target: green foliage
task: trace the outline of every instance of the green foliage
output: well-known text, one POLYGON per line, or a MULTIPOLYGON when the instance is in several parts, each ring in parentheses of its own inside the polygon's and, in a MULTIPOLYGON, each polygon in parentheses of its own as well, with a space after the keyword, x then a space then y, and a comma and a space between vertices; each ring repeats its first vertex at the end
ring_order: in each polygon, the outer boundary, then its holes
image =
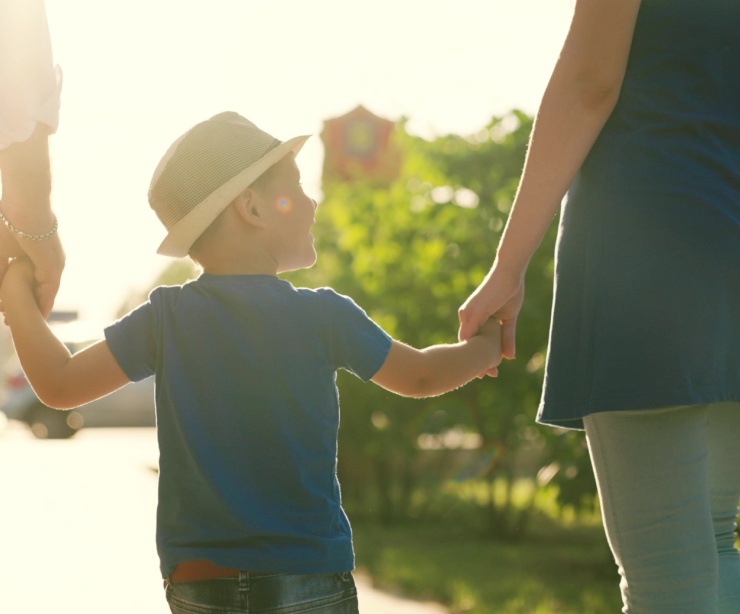
MULTIPOLYGON (((320 260, 312 270, 291 275, 291 282, 313 286, 328 285, 351 297, 394 337, 417 347, 457 340, 457 309, 488 271, 517 188, 533 120, 517 111, 492 121, 473 137, 449 135, 429 141, 409 135, 401 122, 394 137, 403 155, 402 172, 395 182, 385 187, 357 182, 324 184, 325 198, 318 209, 315 236, 320 260)), ((523 472, 533 477, 544 467, 547 481, 557 483, 587 469, 575 461, 582 459, 582 436, 536 426, 534 420, 541 387, 552 294, 555 227, 554 223, 530 265, 527 278, 527 295, 517 328, 517 360, 501 365, 499 379, 477 380, 460 389, 436 399, 412 400, 400 398, 348 376, 339 378, 343 410, 340 438, 340 469, 345 503, 353 515, 373 514, 386 521, 420 515, 445 481, 483 481, 491 494, 485 509, 488 534, 507 535, 523 530, 529 511, 511 505, 511 485, 523 472), (453 447, 465 442, 477 442, 477 449, 451 452, 451 466, 466 458, 454 477, 427 470, 429 452, 419 448, 420 440, 434 447, 453 447), (492 481, 503 478, 510 486, 503 498, 493 496, 492 481), (557 450, 563 461, 551 464, 550 451, 557 450), (418 495, 421 485, 427 487, 427 497, 418 495)), ((592 506, 592 488, 586 486, 583 502, 578 491, 563 501, 575 507, 592 506)))

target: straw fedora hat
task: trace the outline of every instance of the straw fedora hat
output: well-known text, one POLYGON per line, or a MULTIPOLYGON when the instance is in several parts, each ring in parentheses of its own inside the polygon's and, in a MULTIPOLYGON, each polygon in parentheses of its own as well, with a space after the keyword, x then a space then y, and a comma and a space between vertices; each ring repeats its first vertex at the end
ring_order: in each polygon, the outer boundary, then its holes
POLYGON ((151 207, 167 230, 167 234, 156 253, 176 257, 186 256, 195 241, 225 208, 245 189, 272 166, 290 152, 297 154, 310 135, 299 136, 282 142, 261 130, 251 122, 234 112, 223 112, 194 126, 171 145, 155 169, 148 192, 148 199, 151 207))

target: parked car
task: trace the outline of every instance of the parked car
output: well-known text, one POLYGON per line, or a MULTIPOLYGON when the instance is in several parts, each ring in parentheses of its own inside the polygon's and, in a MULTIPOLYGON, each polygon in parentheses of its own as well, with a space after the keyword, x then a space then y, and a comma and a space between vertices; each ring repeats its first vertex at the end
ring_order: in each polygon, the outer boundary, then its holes
MULTIPOLYGON (((150 427, 155 425, 154 394, 154 378, 150 377, 140 382, 130 383, 118 390, 102 398, 71 410, 56 410, 44 405, 37 397, 28 383, 16 357, 6 370, 4 402, 1 409, 8 419, 25 422, 30 428, 35 437, 42 439, 61 439, 71 437, 83 427, 150 427)), ((73 353, 89 345, 99 338, 99 334, 91 335, 91 327, 79 322, 70 322, 53 327, 56 334, 73 353)))

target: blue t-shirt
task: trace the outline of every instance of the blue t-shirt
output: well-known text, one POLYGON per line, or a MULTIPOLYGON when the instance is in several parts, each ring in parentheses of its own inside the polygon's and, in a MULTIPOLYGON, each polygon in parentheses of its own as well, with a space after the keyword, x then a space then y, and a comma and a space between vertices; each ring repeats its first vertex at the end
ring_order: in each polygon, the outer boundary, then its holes
POLYGON ((349 524, 342 509, 336 469, 339 402, 335 372, 344 368, 367 382, 383 364, 392 339, 351 300, 329 289, 299 289, 271 275, 219 276, 206 274, 182 286, 156 288, 145 303, 105 330, 106 339, 115 358, 132 382, 155 375, 157 424, 160 459, 157 543, 163 577, 167 577, 178 562, 205 558, 221 566, 256 571, 294 573, 333 573, 351 570, 355 564, 349 524))

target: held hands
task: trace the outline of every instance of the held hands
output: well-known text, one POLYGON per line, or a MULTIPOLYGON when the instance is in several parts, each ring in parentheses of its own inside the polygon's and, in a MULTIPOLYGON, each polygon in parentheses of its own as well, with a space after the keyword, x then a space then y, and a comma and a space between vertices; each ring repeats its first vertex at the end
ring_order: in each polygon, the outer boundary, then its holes
POLYGON ((25 242, 33 244, 25 246, 26 255, 32 262, 34 289, 34 294, 44 319, 48 318, 52 310, 56 296, 59 290, 66 259, 65 253, 57 233, 48 239, 41 241, 25 242))
POLYGON ((5 272, 0 285, 0 311, 2 311, 5 323, 8 324, 8 315, 6 311, 6 304, 10 304, 16 300, 20 292, 32 292, 36 284, 33 265, 27 257, 19 257, 9 261, 5 266, 5 272))
POLYGON ((491 362, 488 369, 477 377, 481 378, 487 375, 493 377, 497 377, 498 373, 498 366, 502 359, 502 327, 498 320, 494 318, 489 318, 479 327, 475 336, 485 338, 491 345, 492 352, 491 357, 491 362))
POLYGON ((502 354, 504 358, 511 359, 515 358, 515 341, 516 323, 524 299, 524 275, 513 275, 503 271, 495 265, 484 280, 459 309, 458 313, 460 322, 459 339, 464 340, 472 337, 490 317, 501 323, 502 331, 502 354))
POLYGON ((66 258, 63 247, 57 234, 42 241, 35 241, 25 240, 22 247, 5 225, 0 224, 0 283, 8 269, 15 267, 14 262, 23 256, 23 260, 30 261, 26 265, 31 267, 32 279, 35 279, 34 292, 39 307, 45 319, 49 316, 59 289, 66 258))

